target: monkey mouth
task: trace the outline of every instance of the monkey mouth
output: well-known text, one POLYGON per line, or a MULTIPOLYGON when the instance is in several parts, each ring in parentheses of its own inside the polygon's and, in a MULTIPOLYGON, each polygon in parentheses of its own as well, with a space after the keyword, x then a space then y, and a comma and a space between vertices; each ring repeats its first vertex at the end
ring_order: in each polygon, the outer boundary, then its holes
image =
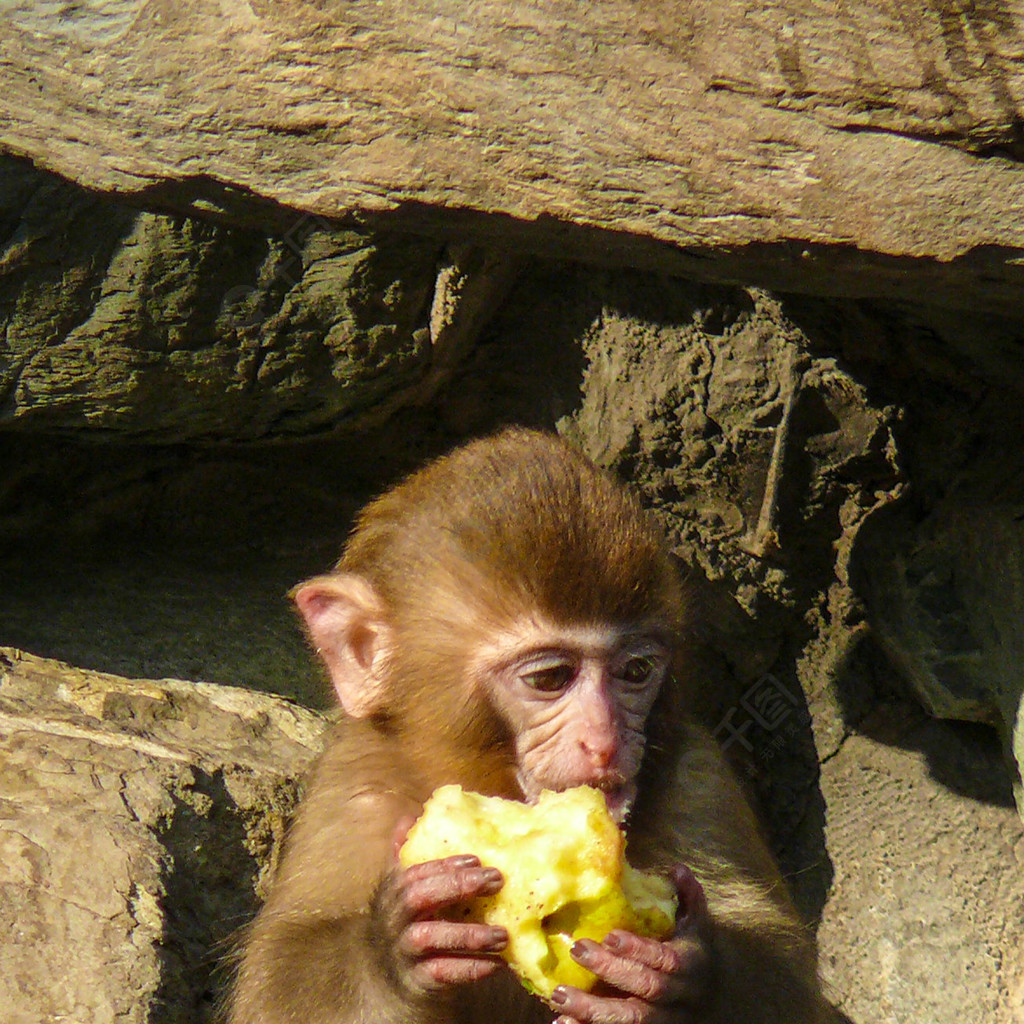
POLYGON ((621 827, 627 820, 636 796, 636 785, 631 782, 609 781, 596 783, 595 786, 604 794, 609 813, 615 822, 621 827))
POLYGON ((526 802, 531 804, 536 803, 541 791, 545 788, 561 790, 580 785, 588 785, 600 791, 604 796, 609 813, 618 826, 623 826, 628 818, 637 794, 637 786, 635 780, 625 781, 620 774, 611 777, 575 781, 552 785, 530 784, 529 780, 521 776, 518 780, 526 802))

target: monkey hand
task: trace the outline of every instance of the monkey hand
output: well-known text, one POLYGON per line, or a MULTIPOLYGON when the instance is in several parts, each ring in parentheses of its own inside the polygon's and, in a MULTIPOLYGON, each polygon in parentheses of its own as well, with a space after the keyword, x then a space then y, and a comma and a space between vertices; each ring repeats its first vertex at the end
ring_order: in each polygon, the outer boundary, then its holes
MULTIPOLYGON (((411 998, 485 978, 504 964, 496 955, 507 946, 508 932, 502 927, 444 919, 445 910, 472 898, 495 894, 505 882, 498 869, 483 866, 475 855, 458 855, 413 865, 404 869, 395 866, 379 885, 371 903, 370 927, 374 946, 382 953, 387 977, 411 998)), ((413 819, 400 821, 394 843, 396 857, 413 819)))
POLYGON ((680 897, 675 933, 665 941, 644 938, 625 931, 614 930, 600 943, 582 938, 572 948, 572 958, 599 977, 601 983, 590 993, 568 986, 558 986, 550 998, 561 1014, 556 1024, 675 1024, 698 1020, 699 1005, 707 994, 711 959, 708 909, 703 889, 688 867, 679 864, 671 873, 680 897))

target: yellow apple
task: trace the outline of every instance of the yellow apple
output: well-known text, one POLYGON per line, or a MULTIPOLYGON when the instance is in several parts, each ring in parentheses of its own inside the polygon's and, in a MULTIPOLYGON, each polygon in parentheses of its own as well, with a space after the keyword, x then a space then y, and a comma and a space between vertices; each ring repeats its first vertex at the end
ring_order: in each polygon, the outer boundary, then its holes
POLYGON ((635 870, 625 861, 625 838, 609 814, 604 797, 598 790, 584 786, 560 792, 544 791, 534 805, 463 791, 460 786, 443 786, 433 793, 399 853, 402 867, 458 854, 476 854, 483 865, 498 868, 506 880, 498 894, 473 900, 453 910, 452 918, 504 926, 510 938, 503 955, 526 988, 546 999, 560 983, 589 990, 596 976, 573 961, 568 951, 579 938, 603 939, 614 928, 662 939, 673 932, 677 902, 674 885, 662 876, 635 870))

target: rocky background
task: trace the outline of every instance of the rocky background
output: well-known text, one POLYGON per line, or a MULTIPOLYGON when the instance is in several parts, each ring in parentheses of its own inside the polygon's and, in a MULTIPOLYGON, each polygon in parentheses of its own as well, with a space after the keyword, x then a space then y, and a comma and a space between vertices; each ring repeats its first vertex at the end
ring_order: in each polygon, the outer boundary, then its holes
POLYGON ((0 645, 0 1003, 9 1021, 168 1023, 211 1019, 233 933, 254 910, 329 704, 284 596, 289 586, 333 562, 359 504, 425 458, 509 421, 558 429, 639 488, 663 522, 704 610, 694 668, 708 680, 702 714, 751 788, 801 908, 820 936, 823 971, 837 1006, 854 1022, 1024 1022, 1024 878, 1022 673, 1024 649, 1024 242, 1020 136, 1024 90, 1024 6, 846 5, 841 15, 813 4, 625 4, 401 4, 179 4, 121 0, 70 7, 13 3, 0 54, 0 645))

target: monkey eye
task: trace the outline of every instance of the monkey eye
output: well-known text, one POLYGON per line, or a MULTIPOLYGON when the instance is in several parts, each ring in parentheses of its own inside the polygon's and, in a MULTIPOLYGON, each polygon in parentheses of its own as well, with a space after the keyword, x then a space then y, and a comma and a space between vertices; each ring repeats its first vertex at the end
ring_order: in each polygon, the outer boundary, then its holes
POLYGON ((655 666, 654 660, 649 657, 633 657, 628 660, 616 674, 618 678, 630 685, 639 685, 646 682, 653 673, 655 666))
POLYGON ((576 666, 570 663, 560 663, 543 668, 523 673, 521 679, 530 687, 541 692, 552 693, 565 689, 572 681, 576 674, 576 666))

